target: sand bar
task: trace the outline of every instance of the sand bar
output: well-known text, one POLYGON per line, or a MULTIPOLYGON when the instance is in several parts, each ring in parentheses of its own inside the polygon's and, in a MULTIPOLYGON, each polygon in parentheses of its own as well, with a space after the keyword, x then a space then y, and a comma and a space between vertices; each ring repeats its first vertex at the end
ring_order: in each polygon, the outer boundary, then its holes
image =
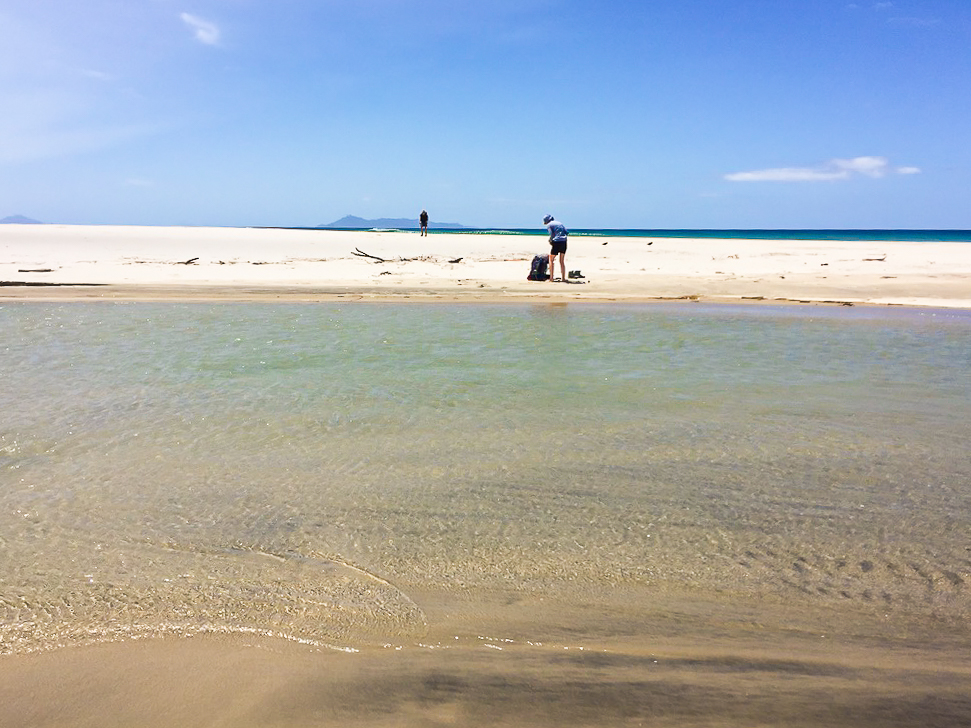
POLYGON ((240 228, 29 225, 0 225, 0 300, 222 300, 551 301, 626 301, 681 300, 869 304, 971 308, 971 243, 651 238, 571 236, 566 268, 580 271, 584 277, 565 284, 527 281, 531 257, 548 252, 545 236, 437 233, 424 237, 408 232, 347 231, 240 228))

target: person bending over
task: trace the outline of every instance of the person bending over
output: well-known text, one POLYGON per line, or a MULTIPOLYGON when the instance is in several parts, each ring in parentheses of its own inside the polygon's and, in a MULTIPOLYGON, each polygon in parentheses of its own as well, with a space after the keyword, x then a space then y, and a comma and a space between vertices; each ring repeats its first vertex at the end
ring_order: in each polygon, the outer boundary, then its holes
POLYGON ((568 281, 566 272, 565 257, 567 247, 568 231, 563 224, 553 218, 553 216, 548 214, 544 218, 544 223, 547 227, 549 231, 549 242, 551 246, 549 258, 549 282, 553 282, 554 278, 554 262, 558 255, 561 273, 561 279, 564 283, 568 281))

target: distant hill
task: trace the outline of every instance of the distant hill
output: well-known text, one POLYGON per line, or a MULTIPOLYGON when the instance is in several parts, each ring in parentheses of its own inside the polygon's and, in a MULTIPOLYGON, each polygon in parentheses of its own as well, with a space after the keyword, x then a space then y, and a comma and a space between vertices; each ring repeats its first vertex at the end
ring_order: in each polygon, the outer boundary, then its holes
POLYGON ((14 215, 0 219, 0 224, 43 224, 41 222, 21 215, 14 215))
MULTIPOLYGON (((351 215, 348 215, 334 222, 317 226, 319 228, 336 228, 369 229, 377 228, 388 229, 419 229, 419 219, 391 218, 365 219, 351 215)), ((455 223, 430 222, 428 226, 433 229, 466 229, 466 226, 455 223)))

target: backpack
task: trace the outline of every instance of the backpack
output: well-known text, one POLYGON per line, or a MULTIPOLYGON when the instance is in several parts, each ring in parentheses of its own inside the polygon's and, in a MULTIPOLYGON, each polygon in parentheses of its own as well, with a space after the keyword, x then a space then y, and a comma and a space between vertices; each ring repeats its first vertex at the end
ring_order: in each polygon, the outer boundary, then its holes
POLYGON ((532 261, 530 271, 527 280, 538 281, 544 281, 548 279, 547 269, 549 259, 547 255, 535 255, 532 261))

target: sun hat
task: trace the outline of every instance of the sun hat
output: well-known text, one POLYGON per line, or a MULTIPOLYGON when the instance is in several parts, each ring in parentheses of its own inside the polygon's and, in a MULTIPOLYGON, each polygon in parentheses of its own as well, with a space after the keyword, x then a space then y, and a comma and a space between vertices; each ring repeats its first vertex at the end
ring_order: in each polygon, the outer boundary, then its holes
POLYGON ((543 219, 544 224, 548 224, 550 222, 554 219, 552 215, 548 214, 543 219))

